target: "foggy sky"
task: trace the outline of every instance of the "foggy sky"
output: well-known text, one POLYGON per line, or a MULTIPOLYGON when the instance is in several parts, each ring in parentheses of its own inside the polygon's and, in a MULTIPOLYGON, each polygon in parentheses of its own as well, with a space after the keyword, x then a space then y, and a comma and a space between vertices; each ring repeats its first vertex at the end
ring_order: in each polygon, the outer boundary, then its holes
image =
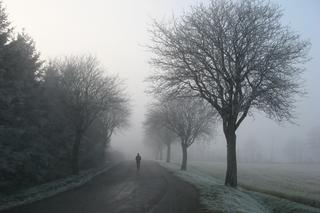
MULTIPOLYGON (((142 126, 146 105, 152 99, 144 93, 147 86, 144 80, 152 68, 148 64, 149 54, 143 46, 148 43, 149 37, 147 30, 151 23, 152 18, 160 19, 169 18, 174 14, 178 16, 192 5, 206 1, 177 0, 54 0, 4 0, 10 20, 18 32, 23 28, 34 39, 43 59, 72 54, 83 54, 90 53, 97 56, 101 63, 109 73, 115 73, 125 80, 128 93, 130 94, 132 105, 131 128, 123 131, 115 136, 112 141, 112 147, 129 150, 134 154, 142 149, 143 131, 142 126)), ((284 8, 284 23, 289 24, 292 29, 300 33, 302 38, 309 39, 312 45, 310 52, 312 59, 306 66, 306 71, 303 76, 306 82, 307 97, 300 99, 297 105, 297 112, 298 118, 295 125, 285 123, 280 125, 270 120, 266 119, 262 113, 257 113, 254 119, 248 117, 242 124, 237 132, 239 145, 250 138, 258 139, 263 144, 276 143, 293 139, 304 141, 312 129, 320 129, 320 93, 320 74, 319 70, 320 66, 320 30, 319 26, 320 16, 320 1, 316 0, 279 0, 278 3, 284 8)), ((225 143, 220 131, 216 138, 218 145, 224 147, 225 143)))

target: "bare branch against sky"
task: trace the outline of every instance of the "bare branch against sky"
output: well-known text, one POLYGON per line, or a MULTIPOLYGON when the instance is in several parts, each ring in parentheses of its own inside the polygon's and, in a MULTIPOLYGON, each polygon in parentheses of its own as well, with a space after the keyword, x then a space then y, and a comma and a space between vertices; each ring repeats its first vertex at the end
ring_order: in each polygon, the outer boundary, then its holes
MULTIPOLYGON (((47 0, 31 0, 27 1, 15 0, 4 1, 11 22, 18 29, 24 28, 36 42, 36 46, 41 53, 42 58, 49 58, 67 54, 91 53, 97 56, 108 72, 117 73, 126 80, 128 90, 132 99, 133 110, 132 117, 134 124, 130 130, 123 134, 115 137, 114 147, 136 150, 140 150, 143 132, 142 123, 147 104, 150 98, 144 92, 147 84, 143 82, 151 68, 147 62, 151 54, 140 44, 149 44, 149 35, 147 30, 151 23, 153 18, 160 19, 172 18, 172 14, 179 16, 184 10, 189 10, 190 6, 202 2, 207 5, 206 0, 178 0, 174 1, 168 0, 161 1, 153 0, 125 1, 97 0, 90 1, 62 0, 53 1, 47 0)), ((254 120, 248 119, 239 130, 239 144, 253 134, 263 142, 270 135, 274 135, 274 140, 288 140, 288 135, 304 140, 304 135, 308 134, 309 130, 318 126, 319 110, 320 103, 318 79, 320 78, 318 70, 320 63, 318 57, 320 53, 319 29, 318 24, 320 3, 316 0, 303 1, 297 0, 280 0, 274 2, 279 3, 283 9, 284 15, 282 20, 284 24, 289 24, 293 30, 309 40, 312 44, 310 55, 312 59, 306 66, 306 71, 303 77, 306 83, 307 97, 298 103, 296 110, 298 127, 287 123, 281 127, 258 114, 254 120)))

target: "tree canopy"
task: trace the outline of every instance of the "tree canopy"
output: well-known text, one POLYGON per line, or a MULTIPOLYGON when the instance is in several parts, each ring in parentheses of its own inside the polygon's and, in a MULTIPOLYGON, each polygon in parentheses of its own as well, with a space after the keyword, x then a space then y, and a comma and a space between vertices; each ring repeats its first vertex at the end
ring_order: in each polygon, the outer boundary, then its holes
POLYGON ((211 0, 207 5, 202 4, 192 7, 190 11, 185 13, 180 18, 174 18, 167 22, 155 22, 150 30, 152 42, 149 48, 153 53, 150 63, 156 68, 150 79, 153 85, 151 91, 156 94, 165 95, 169 97, 176 96, 193 96, 200 97, 208 102, 219 114, 223 122, 223 129, 227 140, 228 150, 228 166, 226 178, 226 185, 236 186, 236 161, 235 152, 236 130, 247 116, 255 110, 263 111, 270 117, 277 120, 290 120, 293 116, 293 112, 296 96, 302 94, 300 73, 304 70, 300 64, 307 61, 309 42, 301 39, 299 35, 281 22, 282 10, 275 4, 268 1, 255 1, 247 0, 235 1, 227 0, 215 1, 211 0))

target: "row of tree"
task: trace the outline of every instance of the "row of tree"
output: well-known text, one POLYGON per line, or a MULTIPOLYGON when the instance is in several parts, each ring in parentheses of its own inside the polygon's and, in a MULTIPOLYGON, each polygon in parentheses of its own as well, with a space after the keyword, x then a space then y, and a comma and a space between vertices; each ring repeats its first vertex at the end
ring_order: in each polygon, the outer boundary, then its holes
POLYGON ((85 169, 104 165, 107 158, 106 153, 111 136, 115 130, 127 125, 129 116, 128 99, 124 91, 122 81, 116 76, 106 75, 96 58, 90 55, 65 57, 46 62, 40 59, 40 53, 36 50, 33 40, 25 33, 15 33, 8 20, 5 9, 0 1, 0 175, 0 193, 10 193, 20 188, 62 177, 72 173, 77 175, 80 169, 85 169))
POLYGON ((242 0, 238 1, 226 0, 217 1, 213 0, 206 5, 202 4, 192 7, 190 11, 185 13, 180 17, 167 22, 155 22, 150 30, 152 42, 149 47, 153 55, 150 63, 156 68, 150 78, 152 83, 151 92, 157 97, 165 97, 169 99, 176 99, 180 97, 195 97, 207 102, 218 115, 222 122, 227 148, 227 167, 225 185, 237 187, 236 135, 236 131, 248 115, 253 115, 253 111, 262 111, 268 116, 278 121, 291 120, 294 116, 293 110, 296 96, 303 94, 300 74, 303 70, 301 63, 307 62, 307 54, 310 45, 295 32, 291 31, 289 27, 282 24, 282 11, 279 6, 269 1, 242 0))
POLYGON ((194 142, 202 140, 208 140, 212 134, 214 126, 216 122, 216 114, 209 105, 200 99, 182 98, 177 99, 169 100, 160 99, 159 103, 152 104, 146 115, 146 119, 144 123, 145 129, 145 143, 153 149, 156 156, 162 153, 163 146, 167 146, 167 162, 170 162, 171 150, 171 144, 175 141, 179 140, 182 150, 182 157, 181 170, 187 170, 187 150, 194 142))

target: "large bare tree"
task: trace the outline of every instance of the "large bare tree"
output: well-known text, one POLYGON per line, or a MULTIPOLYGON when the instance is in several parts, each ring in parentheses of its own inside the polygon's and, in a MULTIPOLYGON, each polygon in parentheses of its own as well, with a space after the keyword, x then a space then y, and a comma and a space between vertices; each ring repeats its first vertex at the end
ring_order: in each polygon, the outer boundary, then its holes
POLYGON ((227 168, 225 184, 233 187, 237 187, 236 138, 236 131, 247 115, 256 110, 265 112, 269 117, 279 121, 290 120, 293 116, 294 103, 296 95, 301 93, 301 87, 300 74, 303 69, 300 64, 306 61, 306 55, 308 51, 309 43, 301 39, 299 35, 281 23, 282 10, 276 5, 268 1, 242 0, 238 1, 224 0, 212 1, 207 5, 201 4, 192 8, 178 19, 174 19, 168 22, 155 22, 151 30, 153 43, 149 46, 154 55, 151 60, 152 65, 157 68, 151 78, 153 85, 152 89, 154 93, 166 94, 170 96, 198 96, 209 102, 219 114, 223 122, 223 129, 227 144, 227 168))

